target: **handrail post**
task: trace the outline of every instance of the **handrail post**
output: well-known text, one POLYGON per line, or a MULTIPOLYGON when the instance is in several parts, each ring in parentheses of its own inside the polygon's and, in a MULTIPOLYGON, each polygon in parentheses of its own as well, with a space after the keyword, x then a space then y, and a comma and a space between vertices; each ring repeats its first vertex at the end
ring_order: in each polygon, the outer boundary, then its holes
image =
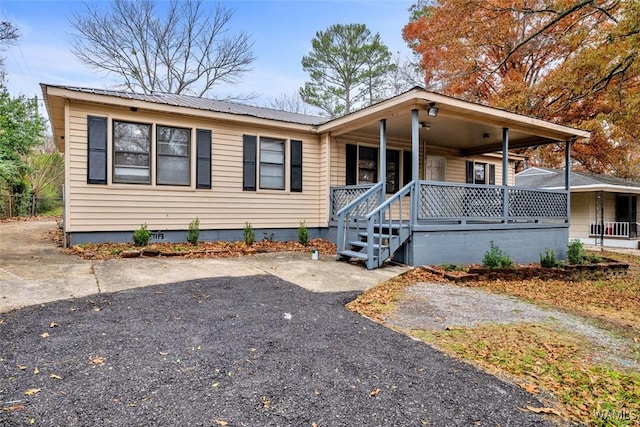
MULTIPOLYGON (((416 180, 413 183, 413 191, 409 195, 411 202, 410 206, 411 206, 410 214, 411 220, 411 228, 413 231, 413 227, 418 224, 418 204, 421 202, 420 197, 420 181, 416 180)), ((427 202, 425 199, 425 203, 427 202)))

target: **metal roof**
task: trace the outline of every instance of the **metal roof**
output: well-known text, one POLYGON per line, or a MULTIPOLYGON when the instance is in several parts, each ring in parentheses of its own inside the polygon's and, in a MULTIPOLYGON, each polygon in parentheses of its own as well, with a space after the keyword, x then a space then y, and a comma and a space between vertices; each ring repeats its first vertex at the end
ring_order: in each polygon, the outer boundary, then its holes
POLYGON ((46 85, 46 86, 84 93, 115 97, 132 100, 136 100, 179 107, 193 108, 199 110, 208 111, 273 120, 306 125, 319 125, 331 119, 329 117, 325 117, 293 113, 264 107, 260 107, 228 101, 224 101, 179 94, 159 93, 146 94, 115 90, 88 88, 59 85, 46 85))
MULTIPOLYGON (((516 174, 516 185, 519 186, 533 188, 564 188, 565 182, 564 171, 550 168, 532 167, 516 174)), ((570 171, 570 188, 574 189, 582 187, 594 188, 601 187, 615 187, 638 188, 640 191, 640 182, 625 179, 606 175, 574 171, 570 171)))

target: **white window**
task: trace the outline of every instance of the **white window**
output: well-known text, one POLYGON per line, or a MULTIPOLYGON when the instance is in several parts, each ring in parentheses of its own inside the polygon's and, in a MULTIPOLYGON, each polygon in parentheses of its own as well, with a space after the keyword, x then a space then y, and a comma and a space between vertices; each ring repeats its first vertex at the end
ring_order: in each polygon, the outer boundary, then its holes
POLYGON ((113 121, 113 142, 114 156, 113 167, 114 171, 113 182, 120 183, 133 183, 150 184, 150 153, 151 125, 118 121, 113 121))
POLYGON ((285 140, 272 138, 260 137, 260 188, 265 189, 276 189, 281 190, 285 189, 285 140))
POLYGON ((190 185, 190 163, 191 129, 179 128, 163 126, 158 125, 156 128, 157 150, 157 167, 156 176, 157 184, 176 185, 182 185, 186 186, 190 185))

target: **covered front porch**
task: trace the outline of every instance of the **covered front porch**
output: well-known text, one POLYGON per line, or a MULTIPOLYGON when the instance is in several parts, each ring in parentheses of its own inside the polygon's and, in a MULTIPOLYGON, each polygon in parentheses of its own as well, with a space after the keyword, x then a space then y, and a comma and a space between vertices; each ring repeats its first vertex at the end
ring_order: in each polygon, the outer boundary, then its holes
POLYGON ((514 187, 514 177, 517 157, 509 158, 509 149, 556 143, 565 146, 565 163, 570 165, 570 145, 578 137, 589 137, 586 132, 435 94, 416 88, 408 93, 323 125, 331 143, 331 182, 329 206, 330 235, 337 242, 339 259, 363 259, 370 270, 392 259, 411 265, 479 262, 492 241, 508 253, 517 262, 535 262, 546 249, 554 250, 559 257, 564 257, 568 240, 569 214, 569 179, 567 170, 565 189, 552 191, 514 187))

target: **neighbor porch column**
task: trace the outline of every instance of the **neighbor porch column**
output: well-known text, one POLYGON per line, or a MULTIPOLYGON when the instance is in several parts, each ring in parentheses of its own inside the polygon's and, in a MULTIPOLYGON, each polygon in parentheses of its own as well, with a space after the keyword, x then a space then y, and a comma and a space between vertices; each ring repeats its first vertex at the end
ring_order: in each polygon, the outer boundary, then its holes
POLYGON ((386 119, 380 119, 380 140, 379 163, 378 178, 378 182, 382 183, 382 196, 380 202, 383 202, 386 192, 386 184, 387 180, 386 173, 386 119))
POLYGON ((505 223, 508 221, 509 213, 509 191, 507 187, 508 185, 508 178, 509 168, 508 161, 509 139, 509 129, 505 127, 506 128, 502 128, 502 182, 503 190, 502 188, 503 200, 503 220, 505 223))

